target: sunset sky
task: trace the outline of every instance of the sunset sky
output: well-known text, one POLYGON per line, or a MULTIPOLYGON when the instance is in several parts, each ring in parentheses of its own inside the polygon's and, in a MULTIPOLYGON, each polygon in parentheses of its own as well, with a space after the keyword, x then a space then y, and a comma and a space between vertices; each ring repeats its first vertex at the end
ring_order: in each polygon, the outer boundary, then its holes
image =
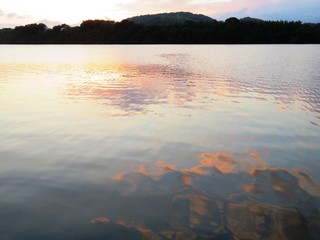
POLYGON ((320 0, 158 0, 154 1, 148 0, 53 0, 0 0, 0 28, 7 27, 12 27, 37 22, 42 22, 51 27, 62 23, 66 23, 70 25, 79 25, 83 20, 92 19, 109 19, 119 21, 126 18, 138 15, 167 12, 186 11, 204 14, 209 16, 218 20, 224 20, 229 17, 234 16, 239 18, 249 16, 269 20, 300 20, 304 22, 320 22, 320 0))

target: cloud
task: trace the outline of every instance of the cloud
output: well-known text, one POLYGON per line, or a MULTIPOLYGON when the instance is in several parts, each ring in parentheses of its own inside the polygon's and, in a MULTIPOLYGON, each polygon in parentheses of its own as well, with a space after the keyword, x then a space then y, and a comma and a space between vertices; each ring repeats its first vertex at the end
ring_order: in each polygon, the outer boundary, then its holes
MULTIPOLYGON (((105 19, 105 17, 112 19, 119 20, 123 20, 123 9, 114 6, 120 1, 113 0, 106 1, 102 0, 79 1, 77 2, 73 1, 57 0, 46 0, 42 1, 34 0, 26 0, 22 1, 18 0, 9 0, 11 1, 0 0, 1 10, 8 13, 11 12, 17 13, 17 14, 22 16, 27 15, 38 21, 41 19, 47 19, 51 21, 57 21, 69 24, 73 24, 82 22, 83 20, 92 19, 105 19)), ((128 1, 122 1, 120 2, 128 3, 128 1)))
POLYGON ((57 21, 52 21, 47 19, 43 19, 36 22, 38 23, 42 23, 46 25, 47 27, 52 28, 54 26, 60 25, 64 23, 63 22, 57 21))
POLYGON ((229 2, 218 7, 217 12, 213 15, 219 19, 225 19, 232 16, 239 17, 244 17, 248 16, 260 18, 267 20, 300 20, 306 22, 319 22, 320 18, 318 13, 320 10, 320 2, 315 0, 307 0, 303 2, 299 0, 271 0, 267 1, 257 0, 258 1, 251 0, 247 1, 241 0, 233 0, 229 2))
POLYGON ((58 21, 52 21, 48 19, 44 19, 38 20, 35 19, 30 16, 26 15, 20 15, 16 13, 12 12, 8 13, 5 12, 0 9, 0 28, 14 28, 15 26, 24 25, 32 23, 44 23, 46 26, 51 27, 62 24, 62 22, 58 21))
POLYGON ((10 12, 9 13, 2 11, 0 8, 0 28, 12 28, 19 25, 24 25, 32 22, 36 22, 30 16, 22 15, 16 14, 18 13, 10 12))
POLYGON ((128 14, 132 16, 136 15, 151 14, 162 12, 166 12, 187 11, 197 13, 208 14, 212 14, 215 6, 216 6, 227 1, 223 0, 202 0, 198 1, 192 0, 159 0, 155 2, 148 0, 135 0, 128 3, 120 3, 117 5, 118 7, 126 10, 128 14))
POLYGON ((72 1, 58 0, 46 0, 42 1, 34 0, 26 0, 22 1, 18 0, 0 0, 0 26, 10 26, 23 25, 34 22, 40 22, 41 19, 47 19, 49 27, 54 23, 78 24, 84 20, 89 19, 110 19, 120 21, 123 19, 139 15, 169 12, 185 11, 207 15, 219 20, 224 20, 229 17, 234 16, 239 18, 249 16, 269 20, 300 20, 304 22, 320 22, 320 4, 319 0, 282 0, 159 0, 155 1, 147 0, 112 0, 106 1, 102 0, 80 1, 76 3, 72 1))
POLYGON ((22 19, 29 18, 29 16, 18 15, 17 13, 12 12, 8 13, 3 11, 0 9, 0 17, 4 18, 15 19, 22 19))
POLYGON ((14 18, 19 19, 24 19, 28 16, 21 16, 15 13, 7 13, 9 14, 4 14, 4 16, 11 19, 16 19, 14 18))
POLYGON ((306 0, 302 2, 299 0, 242 0, 201 0, 197 1, 193 0, 160 0, 156 2, 148 0, 135 0, 127 3, 120 3, 117 5, 119 9, 124 9, 130 16, 156 13, 163 12, 188 11, 196 13, 201 13, 222 20, 232 16, 239 17, 244 17, 248 16, 257 17, 264 19, 277 20, 300 20, 308 22, 318 22, 320 19, 318 12, 320 11, 320 2, 316 0, 306 0))

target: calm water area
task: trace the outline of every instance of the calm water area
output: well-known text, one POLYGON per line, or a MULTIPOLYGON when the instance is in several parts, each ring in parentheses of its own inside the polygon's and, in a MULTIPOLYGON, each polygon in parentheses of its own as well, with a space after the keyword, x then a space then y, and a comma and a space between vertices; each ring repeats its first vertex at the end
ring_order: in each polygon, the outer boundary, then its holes
POLYGON ((0 45, 0 240, 77 239, 220 239, 320 239, 320 45, 59 45, 0 45))

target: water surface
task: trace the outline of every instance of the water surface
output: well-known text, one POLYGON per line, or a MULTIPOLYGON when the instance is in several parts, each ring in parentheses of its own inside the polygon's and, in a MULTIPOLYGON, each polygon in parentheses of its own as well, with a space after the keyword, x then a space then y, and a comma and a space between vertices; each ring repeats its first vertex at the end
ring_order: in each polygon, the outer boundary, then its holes
POLYGON ((1 45, 0 53, 0 239, 318 239, 320 235, 320 70, 320 49, 318 45, 244 45, 238 46, 228 45, 104 46, 11 46, 1 45))

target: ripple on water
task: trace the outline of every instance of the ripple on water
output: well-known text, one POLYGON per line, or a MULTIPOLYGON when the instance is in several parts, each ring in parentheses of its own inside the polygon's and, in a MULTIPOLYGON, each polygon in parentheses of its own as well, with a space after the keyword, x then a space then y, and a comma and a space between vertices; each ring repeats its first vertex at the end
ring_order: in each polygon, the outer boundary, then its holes
POLYGON ((318 239, 320 235, 320 180, 318 175, 319 137, 319 48, 315 46, 176 46, 2 46, 0 60, 0 157, 0 216, 0 239, 238 239, 318 239))

